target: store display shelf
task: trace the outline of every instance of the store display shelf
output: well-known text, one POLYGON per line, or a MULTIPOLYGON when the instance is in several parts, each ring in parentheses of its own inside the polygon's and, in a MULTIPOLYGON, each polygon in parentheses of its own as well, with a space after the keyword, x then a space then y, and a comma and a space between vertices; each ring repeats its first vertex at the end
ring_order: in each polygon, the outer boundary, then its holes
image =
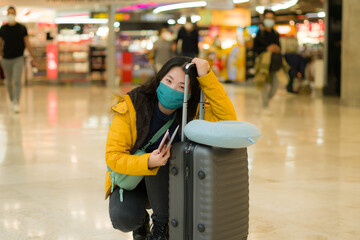
POLYGON ((88 53, 88 51, 84 50, 59 50, 59 53, 69 53, 80 52, 84 52, 88 53))
POLYGON ((60 63, 87 63, 88 62, 87 58, 86 60, 59 60, 60 63))
POLYGON ((32 78, 31 81, 32 82, 42 82, 49 81, 47 77, 48 76, 36 76, 32 78))
POLYGON ((87 78, 61 78, 61 82, 89 82, 89 79, 87 78))
POLYGON ((40 71, 36 73, 33 75, 34 77, 43 76, 47 76, 47 74, 46 70, 44 71, 40 71))
POLYGON ((88 74, 88 72, 77 72, 65 71, 67 72, 63 71, 60 71, 59 74, 88 74))

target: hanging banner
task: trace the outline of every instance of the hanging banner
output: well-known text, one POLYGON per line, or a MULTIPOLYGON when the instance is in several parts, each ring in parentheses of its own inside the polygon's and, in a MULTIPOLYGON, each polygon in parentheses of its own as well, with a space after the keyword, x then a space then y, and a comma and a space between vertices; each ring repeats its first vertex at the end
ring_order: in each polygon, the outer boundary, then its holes
POLYGON ((48 44, 46 47, 46 58, 47 74, 47 78, 50 80, 57 80, 58 78, 58 48, 57 44, 48 44))
POLYGON ((131 83, 132 81, 133 63, 133 57, 131 52, 123 52, 122 55, 122 76, 121 80, 123 83, 126 82, 131 83))
POLYGON ((207 10, 207 9, 199 11, 200 17, 201 15, 201 20, 199 21, 199 25, 203 26, 210 25, 218 26, 239 27, 243 27, 250 26, 251 24, 251 13, 249 9, 235 8, 237 9, 229 10, 207 10))
POLYGON ((238 9, 228 10, 222 11, 214 10, 212 14, 212 23, 213 25, 226 26, 238 26, 243 27, 250 26, 251 24, 251 14, 249 9, 244 9, 236 8, 238 9))

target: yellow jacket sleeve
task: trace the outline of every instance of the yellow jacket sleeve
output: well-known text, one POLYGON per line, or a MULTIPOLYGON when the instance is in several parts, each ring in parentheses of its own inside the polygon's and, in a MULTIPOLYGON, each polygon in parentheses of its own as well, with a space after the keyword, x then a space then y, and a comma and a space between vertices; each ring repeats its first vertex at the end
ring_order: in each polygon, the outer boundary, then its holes
POLYGON ((204 92, 206 99, 204 115, 204 119, 208 121, 214 122, 224 120, 237 120, 237 118, 235 110, 221 83, 218 80, 214 73, 211 71, 206 75, 198 78, 200 86, 204 92))
MULTIPOLYGON (((110 126, 106 146, 106 155, 105 157, 107 166, 108 166, 114 171, 122 174, 133 175, 156 175, 158 168, 148 169, 148 160, 150 156, 150 153, 145 154, 141 155, 131 155, 130 152, 135 143, 133 132, 134 130, 136 135, 136 127, 135 121, 131 121, 131 117, 129 110, 124 106, 120 112, 116 114, 110 126)), ((122 104, 126 104, 124 101, 122 104)))

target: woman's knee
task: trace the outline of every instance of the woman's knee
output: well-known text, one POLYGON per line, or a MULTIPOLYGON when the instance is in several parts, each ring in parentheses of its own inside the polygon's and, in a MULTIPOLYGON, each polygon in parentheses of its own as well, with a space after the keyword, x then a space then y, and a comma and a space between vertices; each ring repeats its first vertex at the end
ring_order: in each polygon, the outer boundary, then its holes
POLYGON ((124 201, 120 203, 120 195, 118 186, 115 188, 113 192, 110 196, 109 203, 109 213, 112 224, 114 228, 119 230, 123 232, 129 232, 135 230, 140 227, 143 223, 144 219, 145 207, 145 197, 143 189, 145 189, 145 185, 142 181, 141 185, 135 189, 131 191, 124 191, 124 201))
POLYGON ((114 228, 123 232, 128 232, 133 231, 139 228, 142 224, 142 222, 144 218, 144 216, 137 216, 133 213, 123 211, 115 213, 110 211, 110 217, 113 227, 114 228))

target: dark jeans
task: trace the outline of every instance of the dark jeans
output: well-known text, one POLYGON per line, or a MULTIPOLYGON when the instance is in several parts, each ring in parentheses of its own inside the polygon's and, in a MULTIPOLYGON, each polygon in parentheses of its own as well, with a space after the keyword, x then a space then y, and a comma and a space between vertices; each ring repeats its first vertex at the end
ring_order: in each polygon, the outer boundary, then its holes
POLYGON ((168 223, 169 215, 168 193, 169 169, 168 164, 162 167, 161 166, 156 176, 146 176, 133 191, 128 191, 124 190, 123 197, 123 202, 120 202, 119 187, 116 187, 110 196, 109 205, 109 212, 111 221, 114 228, 124 232, 134 231, 143 225, 146 208, 149 204, 153 211, 152 218, 153 222, 162 223, 168 223))

